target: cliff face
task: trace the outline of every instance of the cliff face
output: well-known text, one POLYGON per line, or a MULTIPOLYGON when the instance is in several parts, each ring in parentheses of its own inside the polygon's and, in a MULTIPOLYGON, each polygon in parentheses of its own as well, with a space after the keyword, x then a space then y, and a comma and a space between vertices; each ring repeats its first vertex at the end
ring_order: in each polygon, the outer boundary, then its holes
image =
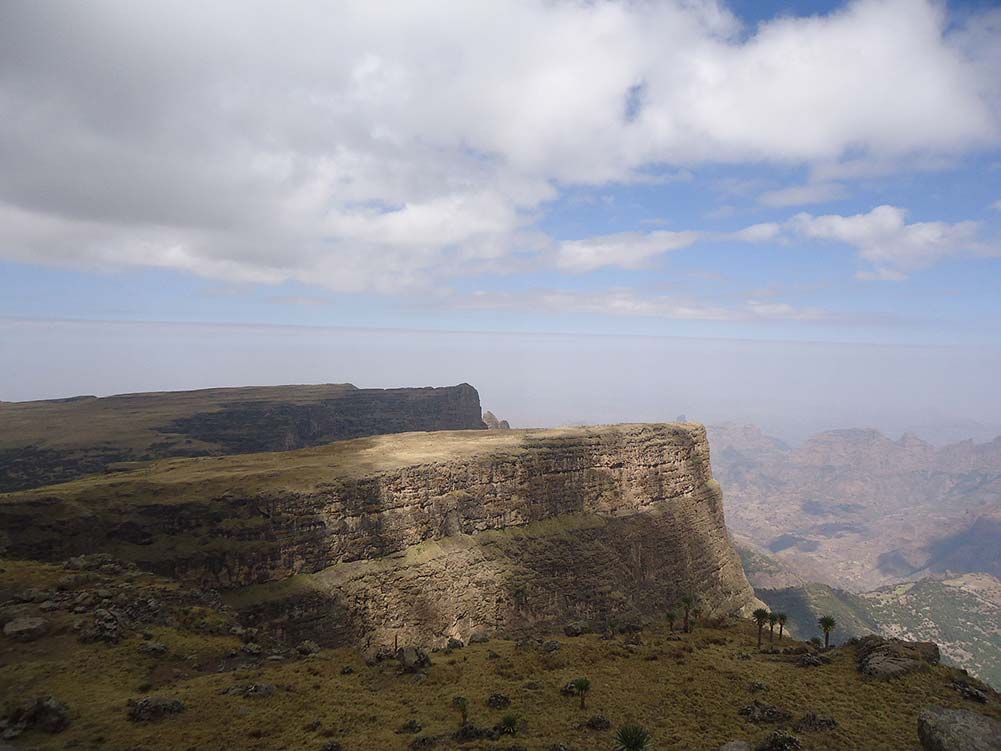
POLYGON ((132 394, 102 398, 84 397, 62 400, 0 404, 0 492, 25 489, 73 479, 104 470, 117 463, 176 457, 292 450, 362 436, 417 431, 484 429, 477 390, 468 384, 439 388, 359 389, 350 384, 315 385, 210 389, 197 391, 132 394))
POLYGON ((306 634, 328 643, 352 643, 374 648, 401 639, 435 644, 453 636, 465 639, 478 630, 509 632, 536 624, 660 614, 683 594, 697 594, 707 615, 734 612, 748 605, 754 597, 725 531, 720 491, 712 477, 705 431, 695 425, 631 425, 546 431, 493 431, 382 436, 285 454, 165 462, 147 470, 9 496, 0 505, 9 557, 62 558, 87 550, 103 550, 197 585, 224 588, 249 617, 296 638, 306 634))

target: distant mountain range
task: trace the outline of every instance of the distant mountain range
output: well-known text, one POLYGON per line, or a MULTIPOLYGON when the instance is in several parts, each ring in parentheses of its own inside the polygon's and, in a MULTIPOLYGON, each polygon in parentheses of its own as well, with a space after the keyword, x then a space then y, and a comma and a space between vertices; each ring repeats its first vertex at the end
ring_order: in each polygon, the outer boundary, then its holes
POLYGON ((830 613, 839 621, 836 640, 871 632, 938 641, 946 658, 1001 686, 1001 500, 1001 436, 985 443, 966 441, 938 447, 907 433, 896 441, 874 430, 835 430, 814 435, 796 449, 752 426, 721 425, 709 427, 714 472, 723 489, 727 521, 740 550, 745 570, 759 597, 773 609, 788 612, 792 632, 805 639, 816 634, 816 617, 830 613))

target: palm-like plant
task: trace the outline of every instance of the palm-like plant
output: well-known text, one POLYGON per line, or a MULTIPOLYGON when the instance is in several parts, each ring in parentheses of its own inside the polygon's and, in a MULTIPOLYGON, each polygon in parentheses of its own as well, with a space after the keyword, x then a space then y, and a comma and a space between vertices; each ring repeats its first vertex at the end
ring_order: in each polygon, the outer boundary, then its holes
POLYGON ((779 640, 782 641, 784 627, 788 619, 787 613, 781 612, 777 614, 777 619, 779 626, 779 640))
POLYGON ((686 634, 690 631, 690 614, 693 603, 692 597, 686 595, 681 598, 681 602, 684 609, 683 624, 683 629, 686 634))
POLYGON ((824 645, 825 649, 829 647, 829 642, 830 634, 836 627, 836 621, 832 616, 828 615, 818 618, 818 625, 824 633, 824 645))
POLYGON ((757 648, 760 649, 762 640, 762 631, 765 624, 769 619, 769 611, 763 608, 757 608, 752 614, 753 619, 757 625, 757 648))
POLYGON ((672 611, 668 611, 665 615, 667 622, 668 622, 670 631, 673 632, 674 628, 677 618, 676 612, 672 611))
POLYGON ((631 724, 622 726, 618 731, 615 738, 615 751, 646 751, 650 748, 651 736, 645 729, 640 726, 631 724))
POLYGON ((461 714, 461 723, 464 727, 467 723, 468 717, 468 702, 466 698, 462 696, 455 696, 452 701, 452 706, 457 709, 458 709, 461 714))
POLYGON ((579 677, 572 681, 572 685, 577 693, 580 697, 580 706, 582 710, 586 708, 586 696, 591 688, 591 683, 587 677, 579 677))
POLYGON ((775 613, 769 613, 768 619, 770 631, 769 640, 770 643, 773 643, 774 639, 774 630, 775 626, 778 622, 778 615, 775 613))
POLYGON ((514 735, 517 733, 519 718, 516 714, 510 713, 503 716, 499 724, 499 730, 501 734, 514 735))

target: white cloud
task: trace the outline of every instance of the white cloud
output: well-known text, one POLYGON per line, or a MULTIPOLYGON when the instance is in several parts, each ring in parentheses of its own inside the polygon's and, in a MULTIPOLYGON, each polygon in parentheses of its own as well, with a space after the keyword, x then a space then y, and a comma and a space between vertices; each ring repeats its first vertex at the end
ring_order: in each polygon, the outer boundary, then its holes
POLYGON ((575 273, 593 271, 603 267, 614 266, 630 269, 640 268, 652 257, 691 245, 699 239, 700 233, 692 231, 677 232, 664 230, 647 233, 623 233, 591 237, 583 240, 567 241, 560 244, 557 259, 558 268, 575 273))
POLYGON ((946 258, 966 255, 991 254, 991 250, 977 240, 978 223, 969 221, 952 224, 941 221, 906 223, 906 210, 897 207, 882 205, 867 213, 849 216, 833 215, 813 216, 804 212, 796 216, 785 225, 789 230, 803 237, 839 241, 855 247, 860 257, 871 264, 871 269, 860 272, 860 278, 869 279, 896 280, 903 279, 910 273, 930 266, 946 258))
POLYGON ((812 183, 810 184, 794 186, 762 193, 758 198, 759 203, 772 207, 785 207, 828 202, 843 199, 848 195, 843 185, 836 183, 812 183))
MULTIPOLYGON (((978 18, 951 24, 939 3, 910 0, 862 0, 828 16, 777 19, 750 33, 715 0, 587 3, 534 0, 508 4, 422 0, 289 5, 264 2, 138 4, 122 0, 95 0, 87 5, 38 2, 4 5, 0 27, 0 161, 0 212, 0 257, 84 267, 142 265, 170 268, 214 278, 263 282, 302 281, 338 291, 391 291, 429 286, 444 275, 502 271, 514 252, 548 250, 535 227, 540 213, 564 185, 684 178, 687 168, 704 162, 828 164, 828 184, 845 158, 892 165, 910 157, 946 158, 998 140, 1001 97, 995 67, 1001 27, 978 18)), ((557 257, 562 269, 579 272, 613 263, 635 268, 653 255, 693 241, 690 232, 561 245, 557 257)), ((900 264, 879 262, 887 274, 900 264)))
POLYGON ((535 310, 552 313, 565 313, 647 317, 681 320, 726 321, 736 322, 766 321, 834 322, 842 320, 842 316, 817 308, 799 308, 786 303, 750 299, 731 305, 716 304, 681 296, 648 294, 631 288, 618 287, 591 292, 547 289, 538 289, 523 293, 507 293, 481 292, 452 301, 453 306, 470 309, 498 309, 535 310))
POLYGON ((772 241, 779 236, 782 228, 780 224, 776 223, 759 223, 729 234, 724 237, 740 241, 756 243, 772 241))

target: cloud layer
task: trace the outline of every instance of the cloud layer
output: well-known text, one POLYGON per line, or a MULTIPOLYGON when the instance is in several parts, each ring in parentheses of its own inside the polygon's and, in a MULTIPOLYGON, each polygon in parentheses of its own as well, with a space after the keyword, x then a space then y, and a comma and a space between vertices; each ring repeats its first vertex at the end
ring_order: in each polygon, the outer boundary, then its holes
MULTIPOLYGON (((0 13, 0 257, 81 267, 153 266, 231 281, 274 283, 293 280, 346 292, 387 292, 429 287, 443 276, 508 271, 526 257, 568 272, 585 272, 611 264, 635 269, 654 255, 693 244, 697 231, 622 234, 558 243, 538 230, 539 214, 568 186, 650 180, 660 171, 716 163, 826 164, 827 182, 775 191, 760 199, 769 206, 800 205, 839 196, 838 165, 946 157, 998 143, 1000 106, 995 66, 1001 31, 996 16, 951 25, 939 4, 914 0, 867 0, 827 17, 785 18, 748 30, 718 2, 589 3, 522 0, 503 7, 487 2, 346 2, 337 4, 250 2, 138 4, 124 0, 69 4, 46 0, 10 0, 0 13)), ((879 276, 900 276, 970 245, 975 227, 932 222, 907 225, 899 209, 885 207, 854 217, 799 217, 781 232, 851 243, 879 276)), ((767 240, 775 230, 762 224, 748 239, 767 240)))

